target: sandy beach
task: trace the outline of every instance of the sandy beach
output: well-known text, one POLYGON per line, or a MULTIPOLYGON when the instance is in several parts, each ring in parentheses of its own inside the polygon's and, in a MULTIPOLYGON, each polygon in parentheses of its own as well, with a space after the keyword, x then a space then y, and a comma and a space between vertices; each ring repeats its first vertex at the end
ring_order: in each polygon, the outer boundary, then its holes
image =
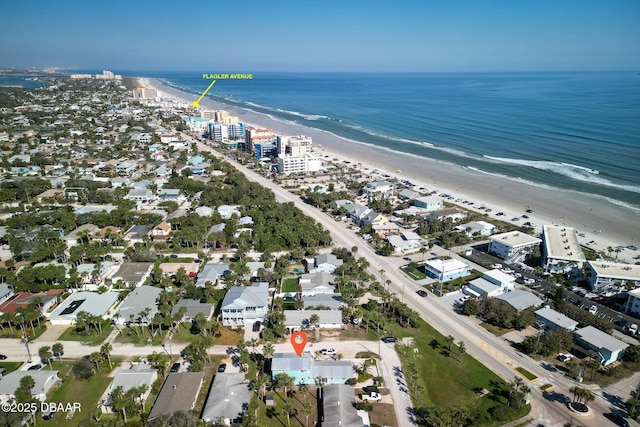
MULTIPOLYGON (((542 224, 553 224, 573 227, 585 236, 579 238, 582 243, 596 241, 591 247, 600 250, 621 245, 640 245, 640 212, 614 204, 603 198, 580 193, 536 186, 479 172, 455 165, 396 152, 364 143, 344 139, 333 134, 244 109, 232 108, 205 98, 201 102, 200 109, 223 109, 238 117, 246 123, 269 128, 282 135, 306 135, 312 137, 316 153, 342 162, 346 160, 359 167, 365 173, 377 169, 381 174, 386 174, 410 181, 418 187, 424 187, 423 193, 436 190, 461 199, 475 202, 475 206, 483 205, 492 209, 491 216, 502 211, 505 215, 499 218, 506 221, 523 215, 527 209, 533 209, 529 219, 520 219, 519 223, 530 221, 536 223, 539 231, 542 224)), ((140 84, 154 87, 160 96, 190 103, 195 100, 195 96, 165 86, 155 79, 139 78, 140 84)), ((625 248, 618 255, 619 259, 635 262, 632 258, 640 253, 625 248)), ((462 207, 469 208, 465 203, 462 207)))

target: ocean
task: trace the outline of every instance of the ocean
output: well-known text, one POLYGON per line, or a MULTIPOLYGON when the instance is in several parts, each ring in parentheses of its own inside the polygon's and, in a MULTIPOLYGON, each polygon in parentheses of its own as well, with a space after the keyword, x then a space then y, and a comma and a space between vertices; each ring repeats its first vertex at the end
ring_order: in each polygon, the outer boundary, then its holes
MULTIPOLYGON (((236 108, 246 109, 333 133, 346 139, 454 164, 484 173, 526 182, 546 188, 558 188, 602 196, 616 203, 640 209, 640 74, 633 72, 600 72, 596 73, 474 73, 430 74, 255 73, 252 80, 218 80, 206 97, 236 108)), ((209 81, 194 73, 139 73, 145 76, 158 78, 164 84, 194 95, 194 100, 207 86, 209 81)))

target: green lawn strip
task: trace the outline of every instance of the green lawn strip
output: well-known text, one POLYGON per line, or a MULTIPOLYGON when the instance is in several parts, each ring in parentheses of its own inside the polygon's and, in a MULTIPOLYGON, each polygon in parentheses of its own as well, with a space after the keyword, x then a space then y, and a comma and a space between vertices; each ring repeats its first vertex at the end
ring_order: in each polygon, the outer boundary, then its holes
POLYGON ((18 368, 24 363, 20 362, 10 362, 2 361, 4 362, 0 362, 0 367, 5 369, 6 370, 5 374, 18 370, 18 368))
POLYGON ((498 327, 500 326, 492 325, 484 322, 479 325, 481 326, 496 336, 501 336, 508 332, 513 331, 513 329, 498 327))
POLYGON ((548 383, 539 387, 539 389, 543 392, 548 391, 553 388, 553 385, 548 383))
POLYGON ((414 406, 432 406, 451 408, 462 406, 467 408, 471 411, 485 411, 501 404, 499 397, 501 389, 505 384, 500 377, 496 375, 475 359, 467 354, 463 354, 462 363, 458 362, 458 349, 456 344, 452 349, 452 356, 448 355, 445 337, 423 321, 419 319, 417 329, 396 328, 393 334, 397 337, 414 337, 414 343, 408 355, 401 355, 406 378, 408 376, 407 369, 409 361, 413 356, 413 348, 417 349, 419 356, 417 360, 418 375, 415 381, 420 381, 425 388, 420 401, 414 400, 414 406), (487 396, 479 398, 476 393, 483 388, 490 392, 487 396))
POLYGON ((534 374, 522 367, 517 367, 516 370, 517 371, 529 381, 533 381, 539 378, 534 374))
MULTIPOLYGON (((265 394, 275 396, 275 401, 276 405, 273 407, 268 407, 262 402, 258 401, 258 425, 266 427, 280 427, 287 426, 287 417, 283 410, 284 400, 284 390, 279 390, 276 392, 269 392, 265 394)), ((314 412, 309 415, 309 425, 313 425, 313 421, 317 421, 317 406, 315 386, 310 386, 310 390, 304 393, 297 391, 292 396, 288 397, 288 402, 292 404, 293 408, 297 411, 297 415, 290 420, 292 426, 305 426, 306 416, 302 411, 303 405, 307 401, 313 406, 314 412)), ((258 400, 256 396, 251 398, 258 400)))
MULTIPOLYGON (((19 327, 13 327, 13 329, 7 328, 6 327, 2 330, 0 330, 0 338, 14 338, 18 339, 22 337, 22 333, 19 327)), ((36 324, 33 330, 31 328, 27 328, 27 334, 30 342, 36 339, 46 331, 46 325, 43 323, 39 326, 36 324)))
MULTIPOLYGON (((47 397, 47 402, 56 403, 80 403, 82 412, 77 414, 69 421, 66 420, 66 413, 58 414, 46 425, 55 426, 77 426, 81 425, 81 420, 87 416, 97 406, 99 398, 104 392, 112 379, 108 377, 109 369, 100 369, 102 370, 88 380, 77 380, 73 377, 73 373, 63 377, 62 370, 59 374, 63 380, 57 384, 47 397)), ((68 370, 72 366, 73 362, 54 362, 54 368, 56 363, 68 364, 68 370)))
POLYGON ((297 282, 298 284, 298 279, 296 278, 287 278, 283 280, 282 288, 282 292, 296 292, 297 282))
POLYGON ((401 268, 402 271, 414 280, 421 280, 427 277, 424 273, 419 270, 415 268, 410 268, 407 266, 405 266, 401 268))
POLYGON ((95 329, 90 329, 89 335, 83 335, 77 331, 74 326, 67 329, 62 333, 58 339, 58 341, 77 341, 82 342, 88 345, 99 345, 103 343, 112 331, 112 327, 109 320, 102 325, 102 333, 98 333, 95 329))

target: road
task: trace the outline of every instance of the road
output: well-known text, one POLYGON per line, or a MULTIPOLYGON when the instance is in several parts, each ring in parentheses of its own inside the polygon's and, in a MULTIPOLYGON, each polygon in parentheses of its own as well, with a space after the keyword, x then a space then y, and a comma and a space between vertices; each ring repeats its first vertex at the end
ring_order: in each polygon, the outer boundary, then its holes
MULTIPOLYGON (((420 314, 427 322, 445 336, 452 335, 459 341, 465 341, 467 352, 505 380, 510 381, 519 374, 513 369, 520 365, 540 378, 529 385, 532 390, 531 398, 537 400, 539 411, 537 422, 547 426, 562 425, 569 421, 574 414, 567 409, 565 402, 570 396, 569 389, 578 383, 559 374, 547 371, 537 362, 524 355, 517 354, 510 345, 473 323, 468 319, 455 313, 451 307, 434 297, 422 298, 415 294, 418 286, 395 267, 395 263, 388 258, 377 255, 372 248, 347 228, 345 223, 338 222, 305 203, 299 198, 260 175, 228 158, 226 159, 248 177, 247 178, 273 190, 277 200, 284 202, 293 202, 302 212, 318 221, 329 231, 336 245, 349 248, 354 246, 358 247, 358 255, 363 257, 370 263, 370 273, 377 275, 380 269, 385 269, 385 279, 391 280, 392 289, 399 295, 403 294, 405 303, 420 314), (554 384, 553 392, 543 395, 537 387, 546 383, 554 384)), ((593 413, 587 417, 579 417, 580 424, 587 426, 597 426, 612 425, 602 414, 610 411, 611 404, 596 392, 596 400, 590 404, 593 413)), ((198 149, 222 156, 218 152, 198 141, 198 149)))

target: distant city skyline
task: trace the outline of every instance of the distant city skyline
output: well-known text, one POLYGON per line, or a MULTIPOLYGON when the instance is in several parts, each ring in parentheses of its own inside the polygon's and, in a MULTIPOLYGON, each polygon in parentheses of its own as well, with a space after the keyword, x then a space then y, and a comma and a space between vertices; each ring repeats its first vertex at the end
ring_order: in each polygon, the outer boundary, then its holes
POLYGON ((640 1, 569 0, 565 1, 461 1, 445 2, 409 0, 395 4, 378 0, 362 2, 327 1, 219 2, 194 1, 185 3, 139 1, 116 4, 80 1, 55 2, 36 0, 29 2, 10 2, 3 5, 0 20, 0 68, 31 68, 56 67, 78 69, 98 69, 214 72, 220 70, 239 72, 291 71, 304 72, 350 71, 463 72, 552 71, 603 71, 640 69, 640 1))

